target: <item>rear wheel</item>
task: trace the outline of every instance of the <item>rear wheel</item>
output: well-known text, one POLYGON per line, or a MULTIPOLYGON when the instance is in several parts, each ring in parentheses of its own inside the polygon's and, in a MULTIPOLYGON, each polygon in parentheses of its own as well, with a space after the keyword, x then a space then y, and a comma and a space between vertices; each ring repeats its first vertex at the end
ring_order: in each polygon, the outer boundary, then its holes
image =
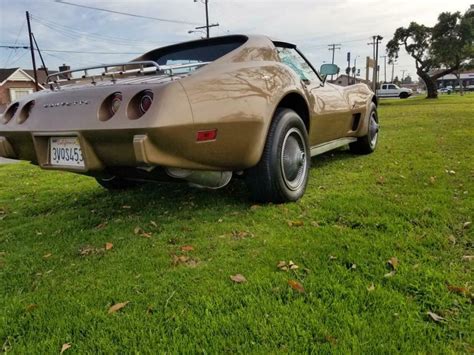
POLYGON ((405 92, 401 92, 403 93, 400 93, 399 97, 402 99, 407 99, 409 96, 409 94, 405 92))
POLYGON ((378 142, 379 130, 379 122, 376 105, 373 103, 371 103, 368 126, 368 131, 367 136, 359 137, 357 141, 349 144, 351 152, 358 154, 369 154, 373 152, 376 148, 378 142))
POLYGON ((114 176, 107 178, 103 178, 97 177, 96 180, 101 186, 108 190, 124 190, 136 187, 139 185, 139 182, 124 179, 116 176, 114 176))
POLYGON ((254 167, 248 170, 246 176, 246 182, 251 194, 252 199, 261 202, 283 203, 298 200, 305 192, 308 179, 309 169, 311 161, 306 128, 302 120, 297 113, 289 109, 279 109, 276 113, 271 125, 260 162, 254 167))

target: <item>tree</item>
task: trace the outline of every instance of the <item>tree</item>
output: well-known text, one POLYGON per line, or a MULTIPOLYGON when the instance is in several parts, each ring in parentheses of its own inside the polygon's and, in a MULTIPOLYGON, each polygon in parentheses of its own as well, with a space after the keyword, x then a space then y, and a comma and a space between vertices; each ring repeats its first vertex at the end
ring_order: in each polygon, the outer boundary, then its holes
POLYGON ((402 80, 402 84, 413 84, 413 81, 410 75, 408 75, 402 80))
POLYGON ((451 41, 462 47, 466 45, 472 49, 472 27, 471 31, 467 31, 465 27, 467 22, 467 27, 472 26, 472 18, 468 13, 463 17, 458 13, 453 14, 447 13, 442 13, 439 17, 436 26, 432 28, 412 22, 407 28, 401 27, 396 30, 393 37, 387 44, 387 52, 391 62, 397 59, 402 46, 410 56, 415 59, 416 68, 418 76, 424 81, 427 89, 427 98, 437 98, 437 91, 436 80, 459 69, 462 62, 472 57, 468 55, 469 50, 460 52, 457 60, 448 60, 445 50, 440 57, 441 52, 434 49, 447 34, 451 41), (465 18, 471 19, 464 22, 463 26, 459 25, 465 18), (458 33, 458 35, 450 36, 453 32, 458 33), (459 20, 453 21, 453 16, 459 20), (458 26, 463 28, 459 31, 458 26))
POLYGON ((439 22, 433 28, 432 53, 437 59, 440 64, 450 68, 455 68, 454 73, 457 78, 461 93, 463 93, 463 85, 460 79, 460 71, 468 67, 474 56, 474 48, 472 44, 474 39, 474 13, 467 13, 463 16, 458 12, 452 14, 448 13, 442 13, 439 17, 439 22))

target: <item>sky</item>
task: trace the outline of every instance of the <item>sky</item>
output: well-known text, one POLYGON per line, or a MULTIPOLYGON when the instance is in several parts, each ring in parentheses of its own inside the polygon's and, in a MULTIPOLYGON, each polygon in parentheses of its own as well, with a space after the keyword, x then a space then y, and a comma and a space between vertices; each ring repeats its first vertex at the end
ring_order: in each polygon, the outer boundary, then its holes
MULTIPOLYGON (((94 0, 62 0, 72 3, 176 21, 169 22, 126 16, 68 5, 54 0, 0 0, 0 45, 13 45, 28 46, 28 35, 24 11, 29 11, 32 17, 32 30, 43 55, 47 67, 55 70, 64 63, 73 67, 82 67, 96 64, 128 61, 147 51, 165 45, 199 38, 203 33, 187 33, 197 26, 205 24, 205 9, 202 0, 94 0)), ((211 36, 239 33, 244 34, 264 34, 276 39, 295 43, 315 66, 332 62, 328 45, 336 43, 342 48, 335 53, 335 62, 344 70, 347 66, 347 52, 351 52, 351 65, 356 65, 365 77, 365 57, 372 55, 371 35, 383 35, 379 55, 385 55, 385 45, 398 27, 407 26, 413 21, 429 26, 434 25, 440 12, 466 11, 474 0, 248 0, 209 0, 210 23, 220 23, 219 27, 211 28, 211 36)), ((30 55, 27 49, 9 49, 0 47, 0 68, 13 67, 32 68, 30 55)), ((395 75, 416 77, 414 60, 402 52, 395 69, 395 75)), ((381 69, 380 79, 384 79, 384 59, 380 57, 381 69)), ((391 79, 391 67, 387 66, 387 80, 391 79)))

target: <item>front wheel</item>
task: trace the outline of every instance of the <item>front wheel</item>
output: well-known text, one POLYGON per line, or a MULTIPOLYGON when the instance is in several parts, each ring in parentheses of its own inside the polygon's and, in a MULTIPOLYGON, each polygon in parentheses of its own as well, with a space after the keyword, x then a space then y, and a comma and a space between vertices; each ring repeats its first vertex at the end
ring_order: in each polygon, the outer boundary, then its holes
POLYGON ((311 161, 307 132, 304 123, 297 113, 289 109, 278 109, 272 122, 270 128, 260 162, 254 167, 248 170, 246 174, 246 182, 251 194, 252 199, 259 202, 266 202, 281 203, 295 201, 302 197, 306 189, 311 161))
POLYGON ((376 148, 378 142, 379 132, 379 122, 376 105, 373 103, 371 103, 369 114, 368 123, 368 130, 367 135, 358 138, 356 142, 350 143, 350 149, 353 153, 360 154, 369 154, 373 152, 376 148))

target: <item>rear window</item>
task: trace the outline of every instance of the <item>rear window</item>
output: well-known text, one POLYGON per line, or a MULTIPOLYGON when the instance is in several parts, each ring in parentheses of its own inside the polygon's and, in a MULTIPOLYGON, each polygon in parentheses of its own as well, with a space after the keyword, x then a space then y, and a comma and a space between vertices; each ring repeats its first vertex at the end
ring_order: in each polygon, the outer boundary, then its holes
POLYGON ((205 62, 212 62, 232 51, 240 46, 247 41, 247 37, 243 36, 226 36, 228 37, 215 38, 208 40, 195 41, 171 46, 158 49, 150 52, 141 57, 142 60, 152 60, 156 62, 160 65, 166 65, 183 64, 205 62))

